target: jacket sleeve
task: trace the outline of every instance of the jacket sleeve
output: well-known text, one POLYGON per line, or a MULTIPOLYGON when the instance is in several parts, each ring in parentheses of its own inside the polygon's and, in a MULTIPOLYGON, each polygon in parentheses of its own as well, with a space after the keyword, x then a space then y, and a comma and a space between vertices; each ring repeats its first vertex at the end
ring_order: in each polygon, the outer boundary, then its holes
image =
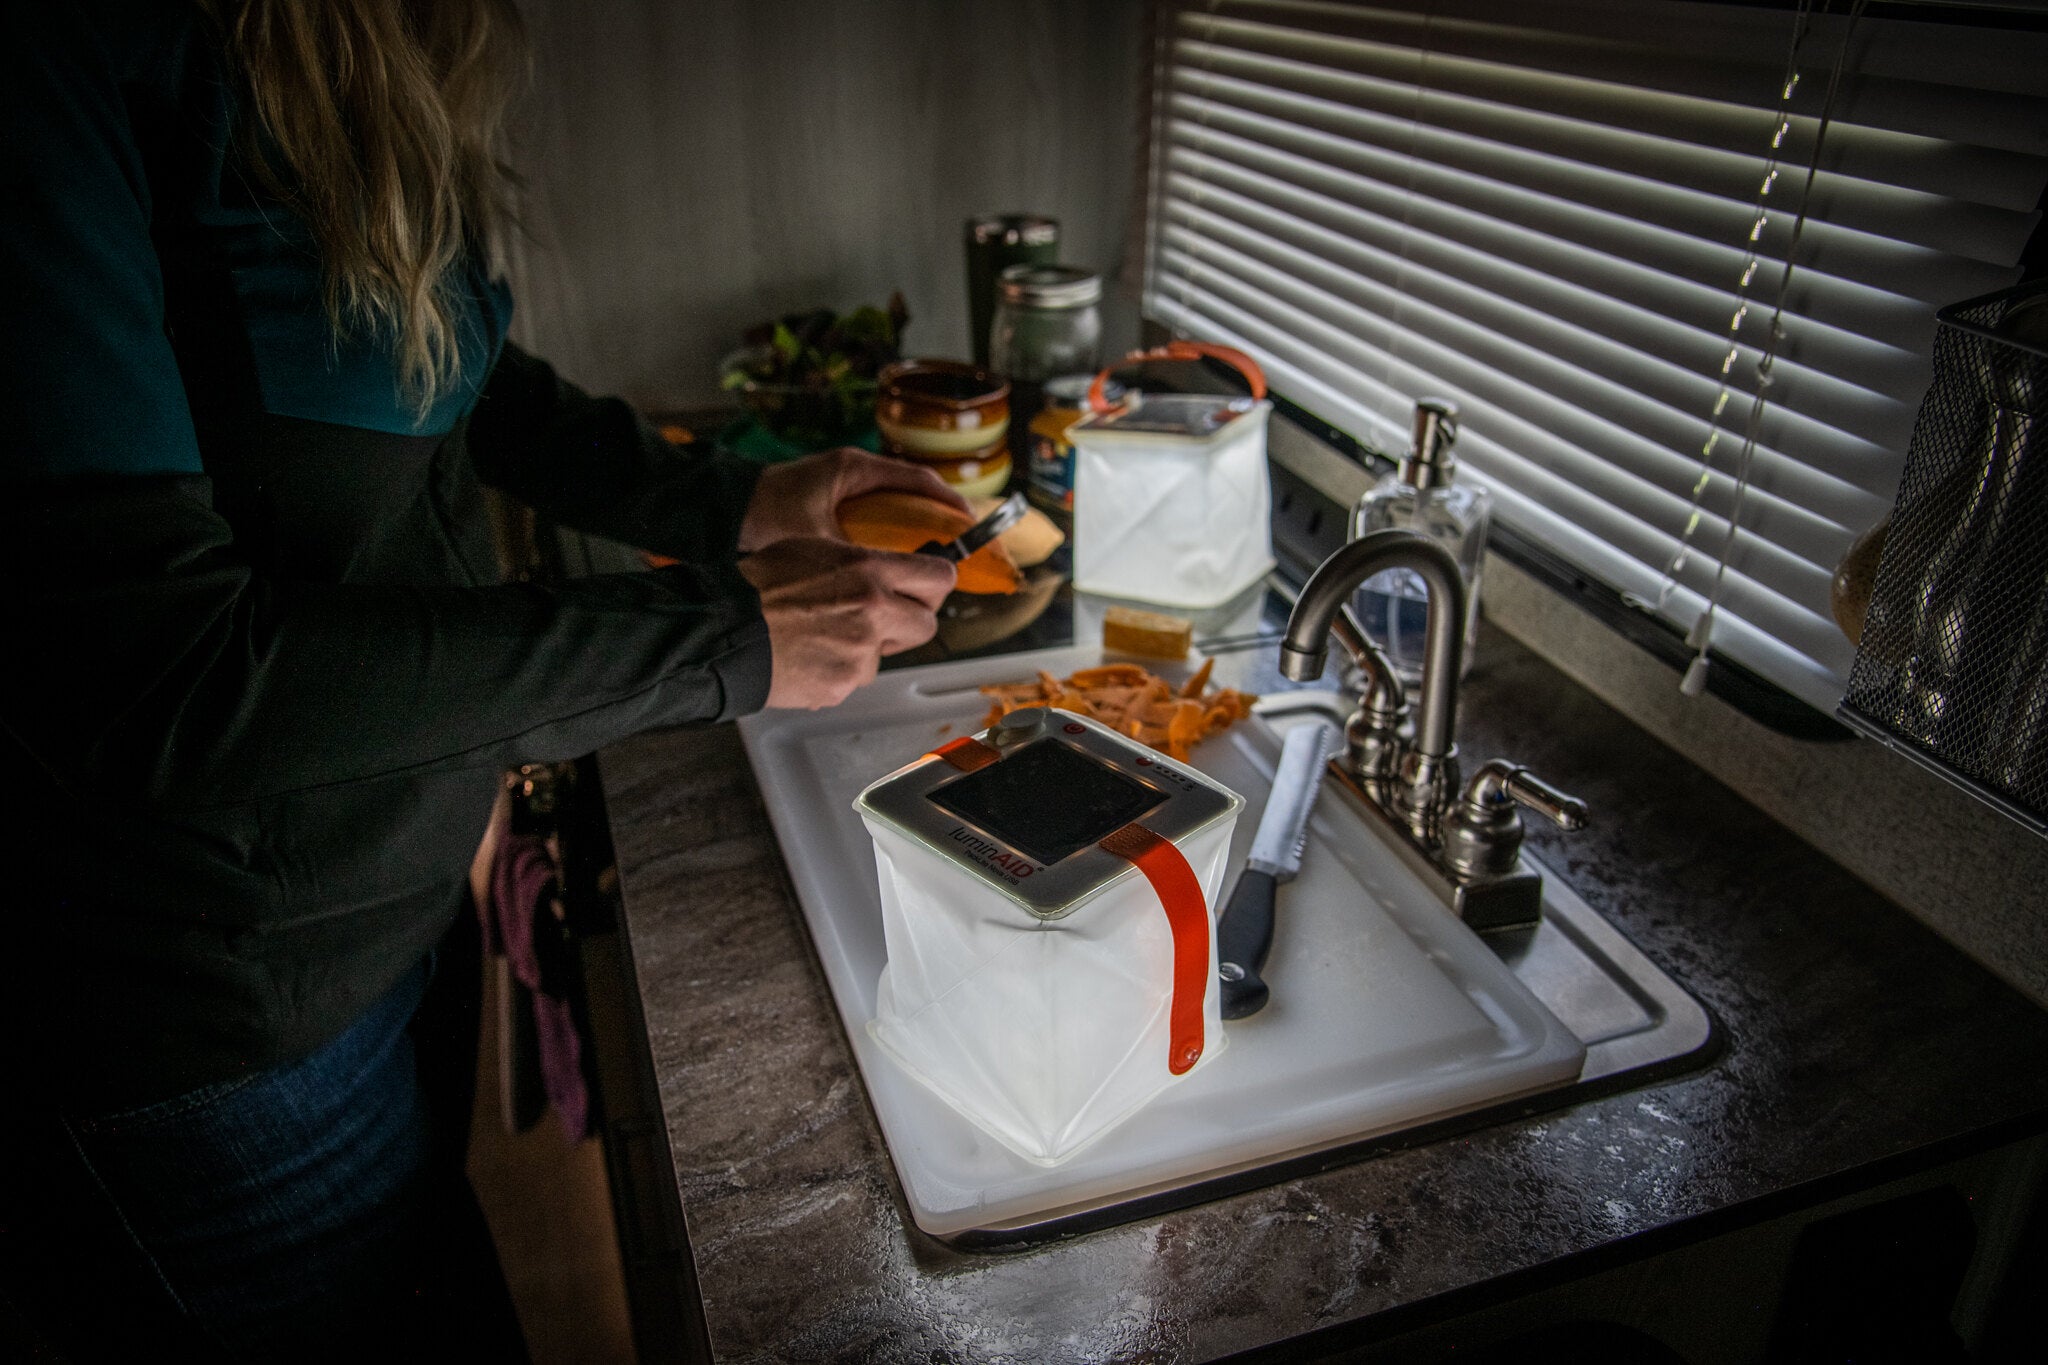
POLYGON ((704 444, 677 448, 617 398, 595 398, 560 378, 548 364, 507 342, 469 419, 469 455, 479 477, 565 525, 687 561, 724 562, 735 555, 740 526, 759 474, 758 467, 704 444))
POLYGON ((650 726, 727 718, 759 708, 770 672, 766 632, 753 591, 733 568, 680 565, 647 573, 590 577, 550 590, 529 585, 411 588, 270 581, 241 560, 200 476, 105 475, 16 487, 5 564, 13 586, 16 662, 0 674, 0 715, 18 745, 78 797, 192 810, 395 773, 576 756, 650 726))
MULTIPOLYGON (((678 566, 650 573, 590 578, 561 587, 391 588, 275 581, 253 570, 215 509, 165 322, 162 280, 151 241, 149 195, 121 84, 99 34, 69 6, 8 5, 0 27, 0 107, 11 133, 0 141, 0 291, 11 303, 0 329, 1 417, 10 447, 0 458, 7 667, 0 669, 0 719, 15 746, 78 797, 191 809, 396 773, 576 755, 651 725, 726 718, 759 707, 768 689, 768 640, 754 592, 730 565, 678 566)), ((691 531, 701 533, 725 514, 705 514, 691 531)))

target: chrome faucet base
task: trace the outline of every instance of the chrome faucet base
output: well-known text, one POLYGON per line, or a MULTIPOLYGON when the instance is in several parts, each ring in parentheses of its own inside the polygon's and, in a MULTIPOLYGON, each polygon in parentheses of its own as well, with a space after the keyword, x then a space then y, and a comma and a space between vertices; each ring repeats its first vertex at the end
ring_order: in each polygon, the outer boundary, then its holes
POLYGON ((1410 826, 1389 811, 1386 792, 1371 790, 1384 784, 1364 782, 1340 760, 1332 760, 1327 767, 1339 786, 1364 814, 1388 834, 1388 843, 1398 851, 1404 864, 1419 876, 1437 897, 1474 931, 1486 934, 1533 928, 1542 918, 1542 878, 1517 857, 1513 870, 1465 881, 1448 873, 1432 849, 1419 840, 1410 826))

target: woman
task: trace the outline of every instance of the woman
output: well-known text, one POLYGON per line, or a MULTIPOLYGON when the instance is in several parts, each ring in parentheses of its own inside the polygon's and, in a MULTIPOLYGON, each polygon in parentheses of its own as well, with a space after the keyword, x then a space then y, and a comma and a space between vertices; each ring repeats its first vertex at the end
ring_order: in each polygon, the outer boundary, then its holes
POLYGON ((827 706, 874 673, 878 656, 928 639, 953 571, 937 559, 867 553, 836 539, 840 499, 886 485, 959 501, 923 471, 849 452, 757 473, 706 450, 673 451, 619 402, 590 398, 502 339, 511 303, 490 267, 508 178, 492 155, 520 33, 508 0, 94 0, 8 7, 0 21, 4 296, 11 639, 0 714, 30 874, 2 982, 13 1093, 0 1207, 5 1296, 40 1336, 79 1358, 192 1355, 258 1360, 524 1354, 448 1129, 409 1032, 505 764, 574 756, 648 726, 727 719, 762 706, 827 706), (676 567, 542 588, 489 583, 479 479, 576 526, 683 559, 676 567))

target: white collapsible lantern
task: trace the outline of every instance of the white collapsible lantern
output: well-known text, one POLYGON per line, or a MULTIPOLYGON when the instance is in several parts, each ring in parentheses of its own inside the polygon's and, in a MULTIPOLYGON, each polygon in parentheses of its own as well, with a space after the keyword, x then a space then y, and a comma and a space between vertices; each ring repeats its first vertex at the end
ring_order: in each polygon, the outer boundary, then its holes
POLYGON ((1131 356, 1129 360, 1217 356, 1245 372, 1253 397, 1134 393, 1121 407, 1091 397, 1091 412, 1067 431, 1074 453, 1073 585, 1086 592, 1183 608, 1209 608, 1230 600, 1274 568, 1270 535, 1271 498, 1266 456, 1266 430, 1271 404, 1263 400, 1264 378, 1249 357, 1227 348, 1181 342, 1131 356))
POLYGON ((1098 723, 1068 713, 1034 708, 1013 713, 977 738, 958 740, 871 785, 854 802, 875 843, 887 958, 869 1031, 892 1059, 984 1131, 1020 1156, 1048 1167, 1066 1159, 1223 1049, 1216 975, 1214 912, 1242 797, 1098 723))

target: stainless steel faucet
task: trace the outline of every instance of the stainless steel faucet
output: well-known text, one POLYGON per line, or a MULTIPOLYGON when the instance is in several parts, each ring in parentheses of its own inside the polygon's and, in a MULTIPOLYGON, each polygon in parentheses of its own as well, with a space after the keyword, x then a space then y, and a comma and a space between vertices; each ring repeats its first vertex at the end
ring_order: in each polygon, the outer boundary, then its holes
POLYGON ((1453 556, 1436 542, 1412 530, 1387 528, 1346 543, 1314 571, 1296 600, 1279 652, 1282 675, 1304 683, 1321 677, 1333 635, 1351 656, 1363 681, 1359 706, 1346 730, 1351 747, 1339 770, 1367 806, 1385 818, 1442 896, 1475 928, 1489 930, 1531 926, 1540 916, 1540 876, 1524 867, 1518 854, 1523 833, 1517 803, 1535 809, 1568 830, 1584 826, 1587 807, 1504 759, 1486 764, 1460 796, 1455 730, 1457 690, 1462 671, 1467 589, 1453 556), (1382 655, 1360 628, 1347 605, 1355 591, 1374 574, 1393 569, 1411 570, 1428 589, 1420 704, 1409 729, 1405 691, 1382 655))
POLYGON ((1279 666, 1284 676, 1297 681, 1312 681, 1323 673, 1332 624, 1359 586, 1375 573, 1404 568, 1417 574, 1428 590, 1423 673, 1413 741, 1403 756, 1391 787, 1399 817, 1419 836, 1426 837, 1458 778, 1454 737, 1457 687, 1462 668, 1466 588, 1453 556, 1436 542, 1414 531, 1390 529, 1373 532, 1341 547, 1310 576, 1294 606, 1280 650, 1279 666))

